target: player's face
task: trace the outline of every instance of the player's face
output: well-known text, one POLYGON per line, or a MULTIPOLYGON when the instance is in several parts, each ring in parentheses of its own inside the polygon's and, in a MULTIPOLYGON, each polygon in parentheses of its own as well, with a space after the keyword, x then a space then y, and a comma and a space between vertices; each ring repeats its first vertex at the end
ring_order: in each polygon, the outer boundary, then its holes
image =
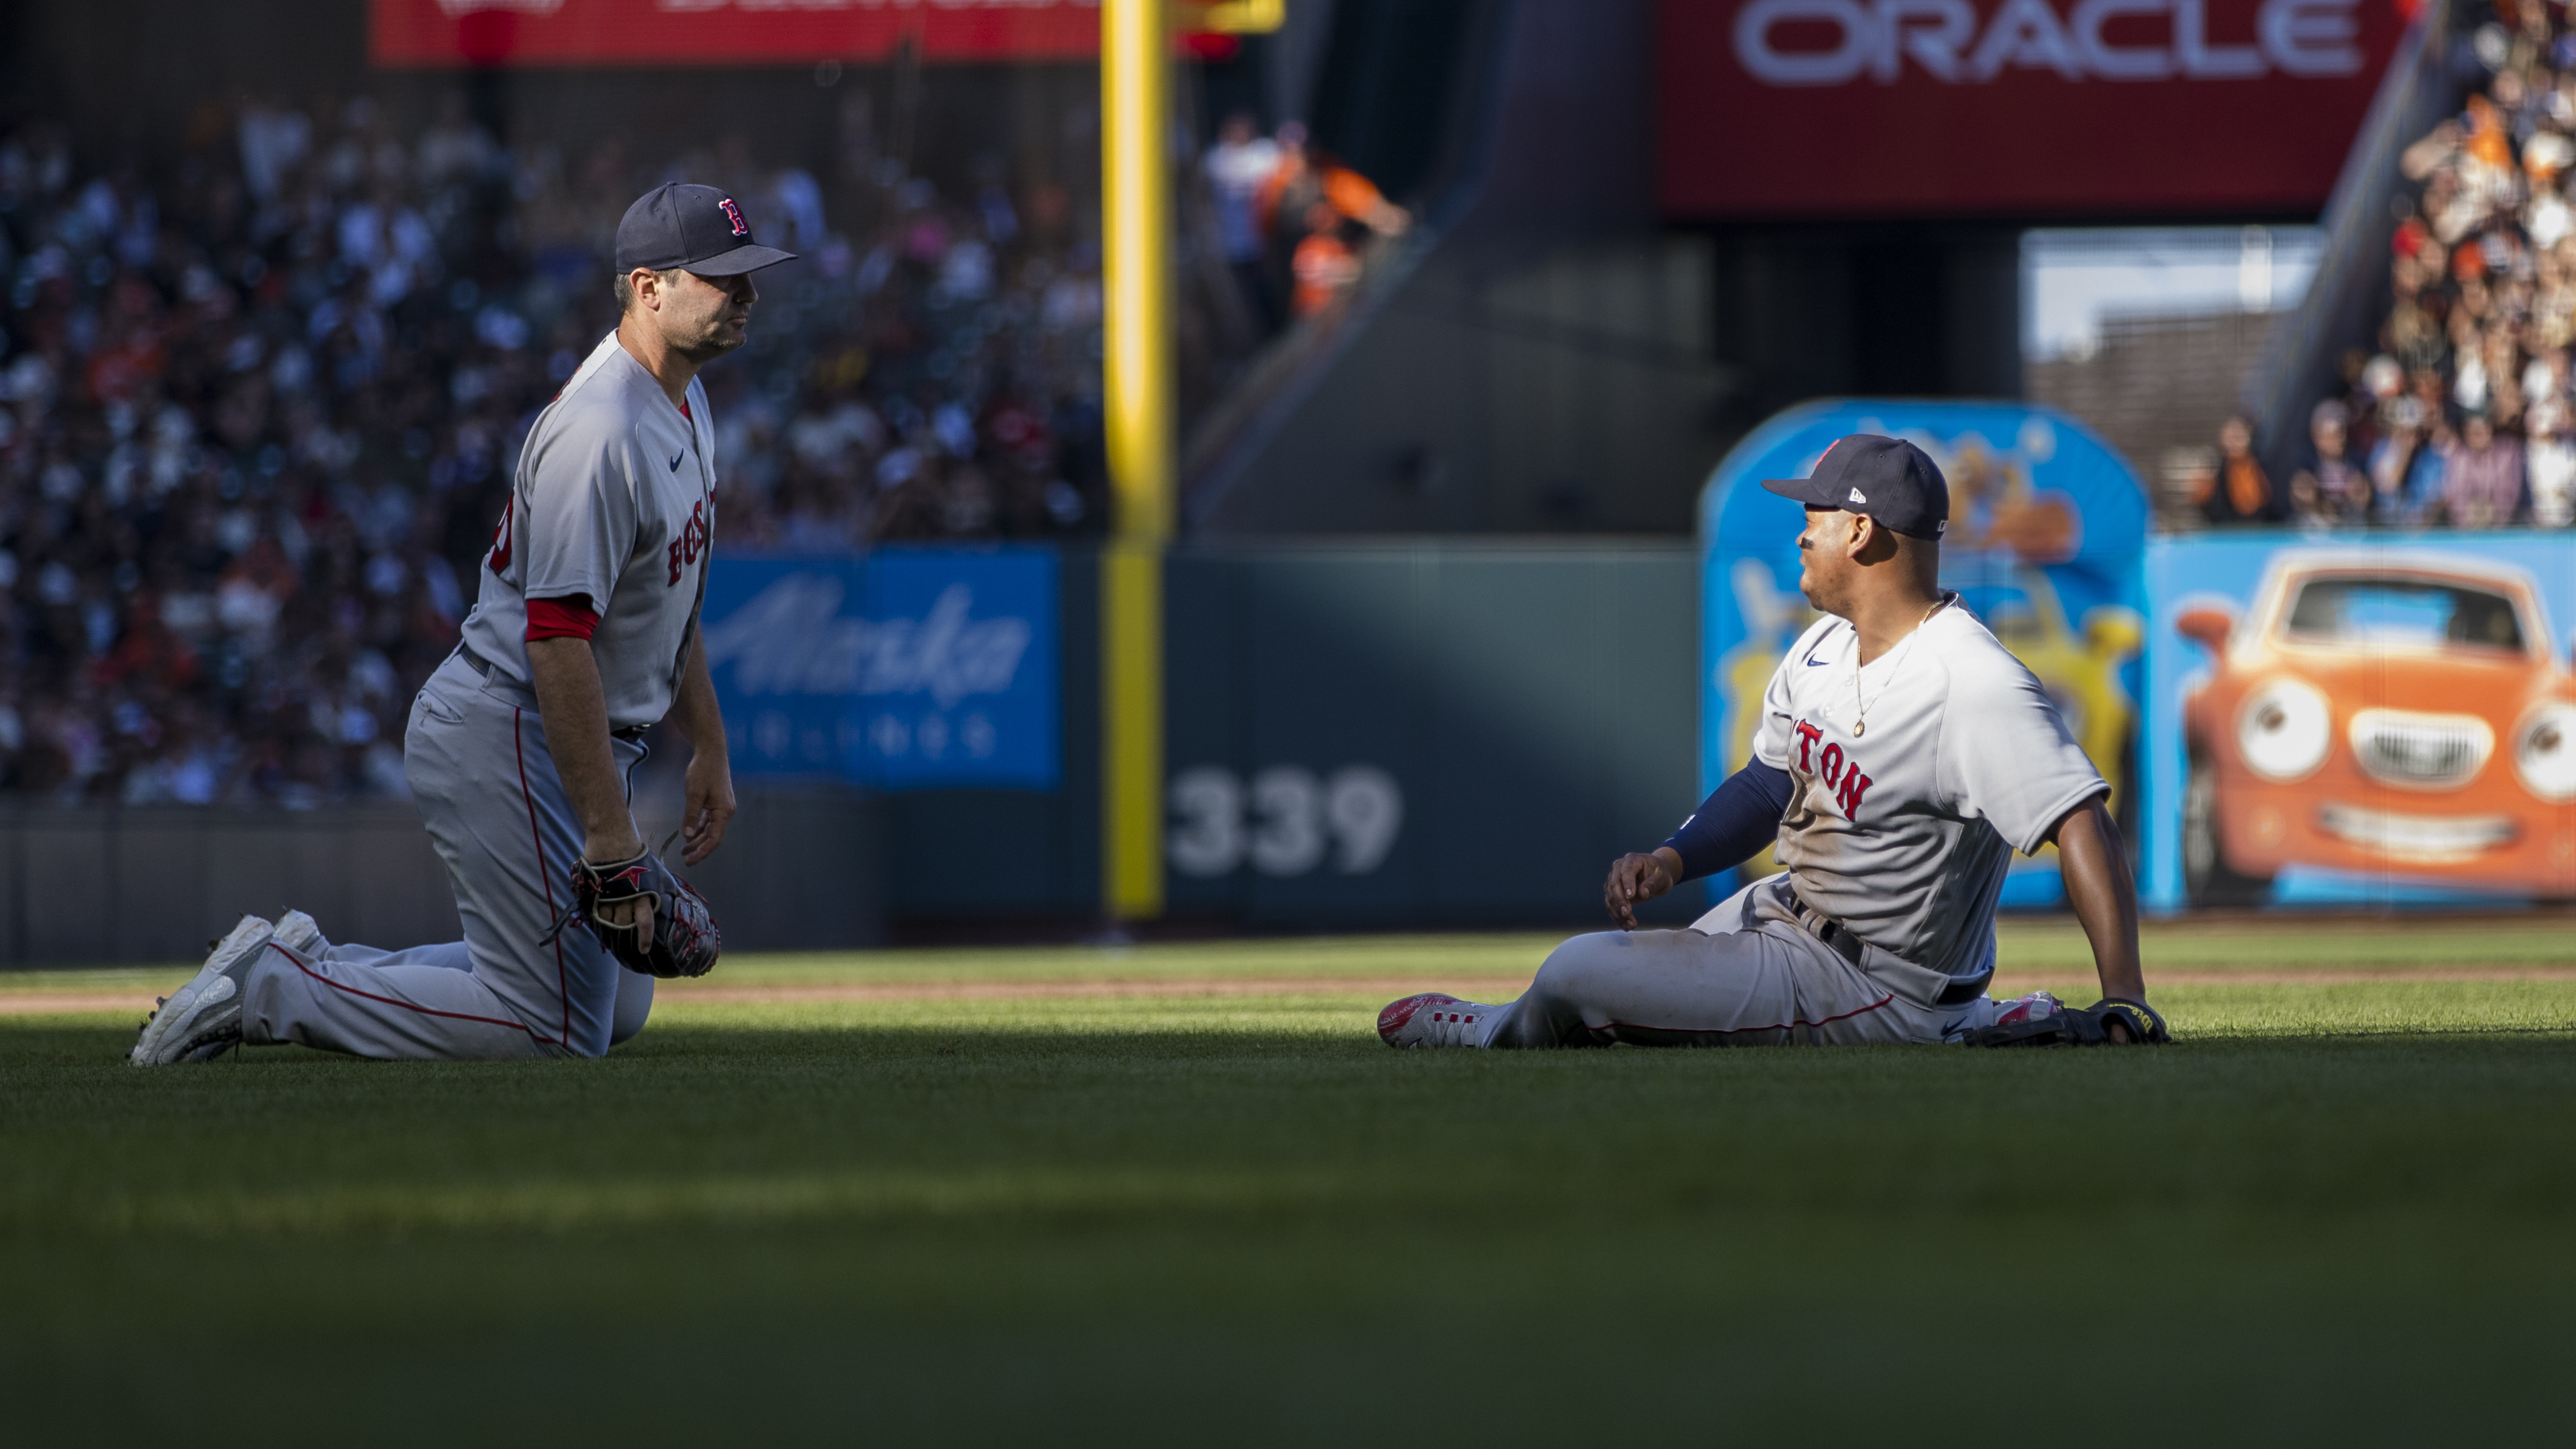
POLYGON ((1811 506, 1806 509, 1805 525, 1797 540, 1803 566, 1798 586, 1813 608, 1830 613, 1839 612, 1835 606, 1842 596, 1842 582, 1851 565, 1850 546, 1854 515, 1839 509, 1811 506))
POLYGON ((759 294, 749 274, 709 279, 683 270, 673 273, 668 284, 661 288, 654 315, 666 341, 680 354, 703 360, 740 347, 747 339, 748 313, 759 294))

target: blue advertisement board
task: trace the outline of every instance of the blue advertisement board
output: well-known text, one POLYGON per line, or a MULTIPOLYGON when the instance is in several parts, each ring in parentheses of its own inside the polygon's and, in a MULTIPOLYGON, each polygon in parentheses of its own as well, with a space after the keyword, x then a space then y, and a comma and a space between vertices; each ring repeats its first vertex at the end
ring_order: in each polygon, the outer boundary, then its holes
MULTIPOLYGON (((1942 551, 1942 579, 2040 679, 2114 790, 2113 807, 2125 825, 2134 819, 2144 599, 2140 568, 2150 508, 2142 484, 2118 455, 2075 420, 2051 409, 2002 403, 1846 400, 1803 405, 1764 422, 1720 463, 1701 499, 1702 594, 1701 775, 1707 790, 1749 759, 1763 689, 1788 645, 1817 617, 1798 590, 1801 505, 1760 488, 1760 479, 1805 476, 1835 439, 1862 432, 1904 437, 1925 449, 1941 467, 1950 489, 1950 523, 1942 551)), ((2007 905, 2046 906, 2063 898, 2052 849, 2015 863, 2002 898, 2007 905)), ((1723 876, 1708 886, 1715 900, 1739 882, 1723 876)), ((1767 854, 1747 867, 1760 874, 1774 868, 1767 854)))
POLYGON ((2144 556, 2151 617, 2141 897, 2151 909, 2525 900, 2576 896, 2576 682, 2568 671, 2567 640, 2576 620, 2576 545, 2565 532, 2307 534, 2265 530, 2154 539, 2144 556))
POLYGON ((834 776, 889 789, 960 786, 1054 789, 1061 774, 1057 559, 1052 551, 1033 547, 886 549, 856 557, 718 557, 709 576, 703 635, 730 742, 733 768, 741 776, 834 776))

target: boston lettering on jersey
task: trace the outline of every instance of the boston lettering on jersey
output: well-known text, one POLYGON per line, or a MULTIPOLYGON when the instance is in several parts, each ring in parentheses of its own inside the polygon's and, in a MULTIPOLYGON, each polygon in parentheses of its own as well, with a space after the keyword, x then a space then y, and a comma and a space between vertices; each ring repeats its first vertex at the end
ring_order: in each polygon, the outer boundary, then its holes
POLYGON ((460 629, 467 643, 513 685, 531 684, 526 642, 576 632, 591 640, 612 727, 651 723, 668 713, 714 531, 718 506, 707 452, 712 426, 700 383, 691 382, 686 408, 676 408, 657 380, 609 333, 533 422, 486 557, 476 606, 460 629), (578 628, 544 606, 584 600, 578 628), (664 465, 676 452, 684 461, 677 471, 664 465))
POLYGON ((504 512, 495 529, 494 540, 488 559, 488 566, 493 575, 506 577, 512 558, 512 528, 515 506, 515 492, 505 502, 504 512))
POLYGON ((1752 749, 1760 763, 1787 774, 1793 803, 1780 820, 1775 853, 1806 905, 1881 950, 1955 976, 1978 976, 1992 959, 1992 912, 2014 852, 2036 852, 2065 813, 2107 788, 2072 737, 2039 681, 1965 608, 1940 609, 1855 681, 1858 642, 1852 624, 1828 615, 1803 632, 1771 675, 1752 749), (1850 730, 1859 696, 1871 700, 1865 741, 1850 730), (1804 667, 1809 656, 1832 667, 1804 667))
POLYGON ((1812 748, 1821 737, 1821 729, 1802 718, 1793 724, 1797 742, 1797 768, 1802 773, 1821 778, 1835 793, 1836 801, 1846 819, 1857 822, 1859 809, 1872 780, 1862 769, 1856 757, 1848 757, 1839 743, 1827 743, 1819 753, 1812 748))
POLYGON ((677 586, 681 582, 685 568, 695 564, 709 539, 703 498, 692 510, 679 535, 668 546, 668 576, 666 586, 677 586))

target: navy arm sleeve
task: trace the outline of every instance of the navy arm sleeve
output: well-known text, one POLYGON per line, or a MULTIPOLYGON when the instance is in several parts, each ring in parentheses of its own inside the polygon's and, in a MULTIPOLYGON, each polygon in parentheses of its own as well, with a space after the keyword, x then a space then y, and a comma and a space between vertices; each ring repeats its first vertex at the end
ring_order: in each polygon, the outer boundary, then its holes
POLYGON ((1734 867, 1776 842, 1779 826, 1792 797, 1792 776, 1755 758, 1721 784, 1663 844, 1678 853, 1684 865, 1683 880, 1702 878, 1734 867))

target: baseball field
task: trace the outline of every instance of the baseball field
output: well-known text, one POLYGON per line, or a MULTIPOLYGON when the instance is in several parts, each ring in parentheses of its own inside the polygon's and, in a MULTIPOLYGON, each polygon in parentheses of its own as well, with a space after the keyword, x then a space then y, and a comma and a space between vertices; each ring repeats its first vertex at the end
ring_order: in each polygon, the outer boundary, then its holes
MULTIPOLYGON (((1401 989, 1511 995, 1552 944, 1537 936, 1379 938, 743 959, 664 993, 648 1032, 601 1063, 377 1066, 284 1048, 148 1074, 121 1062, 143 1008, 187 969, 0 976, 0 1394, 15 1443, 312 1436, 414 1442, 1118 1438, 1210 1442, 1876 1435, 2123 1442, 2205 1439, 2564 1442, 2576 1378, 2576 923, 2503 918, 2150 925, 2150 983, 2182 1040, 2168 1049, 2014 1054, 1926 1048, 1715 1052, 1389 1053, 1372 1036, 1373 1011, 1401 989)), ((2004 985, 2091 1000, 2083 941, 2070 924, 2008 922, 2004 985)))

